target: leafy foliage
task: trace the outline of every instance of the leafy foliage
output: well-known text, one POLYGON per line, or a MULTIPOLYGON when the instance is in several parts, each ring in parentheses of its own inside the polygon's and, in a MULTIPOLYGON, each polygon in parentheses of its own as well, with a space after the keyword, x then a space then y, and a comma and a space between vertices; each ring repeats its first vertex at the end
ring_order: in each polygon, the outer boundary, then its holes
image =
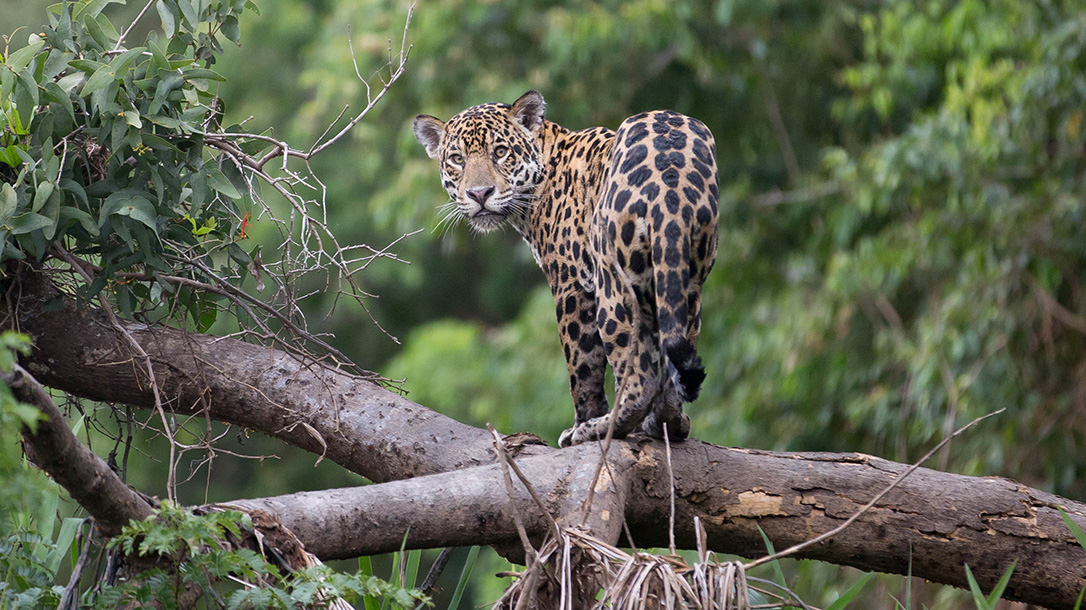
MULTIPOLYGON (((7 383, 0 383, 0 482, 0 556, 0 606, 32 607, 36 604, 47 606, 58 602, 61 588, 56 586, 54 581, 82 519, 65 519, 54 540, 59 488, 36 469, 29 466, 22 457, 20 432, 24 429, 34 430, 44 416, 33 406, 18 402, 7 383)), ((19 333, 8 331, 0 333, 0 372, 11 373, 18 353, 26 353, 29 349, 28 337, 19 333)))
POLYGON ((151 517, 141 522, 132 522, 108 546, 132 556, 161 558, 158 566, 133 575, 120 585, 104 589, 93 601, 97 608, 111 608, 130 603, 146 604, 155 603, 167 608, 176 607, 180 594, 189 586, 195 586, 206 595, 224 601, 227 608, 276 608, 285 610, 300 607, 326 607, 336 597, 351 602, 367 596, 378 599, 394 608, 409 608, 426 599, 420 592, 399 587, 372 576, 361 573, 351 574, 337 572, 321 564, 283 574, 282 570, 259 554, 248 549, 231 549, 225 542, 240 538, 241 529, 253 526, 245 514, 235 511, 224 511, 198 515, 167 502, 151 517))
MULTIPOLYGON (((114 0, 95 0, 55 4, 42 34, 32 34, 27 45, 5 55, 0 71, 0 169, 5 183, 0 194, 0 238, 5 243, 1 258, 45 258, 63 244, 72 254, 93 259, 101 271, 82 293, 92 298, 108 286, 121 310, 129 315, 143 301, 154 301, 177 288, 163 283, 146 284, 123 281, 116 274, 168 273, 175 268, 169 259, 186 250, 202 254, 226 251, 241 265, 250 261, 237 242, 244 237, 244 212, 251 203, 248 187, 236 167, 209 160, 203 139, 205 132, 219 130, 213 85, 224 78, 210 69, 223 37, 239 43, 238 16, 251 1, 195 2, 188 0, 166 0, 156 3, 164 32, 151 31, 142 46, 126 48, 123 37, 101 11, 114 0)), ((205 329, 208 322, 194 308, 195 322, 205 329)))

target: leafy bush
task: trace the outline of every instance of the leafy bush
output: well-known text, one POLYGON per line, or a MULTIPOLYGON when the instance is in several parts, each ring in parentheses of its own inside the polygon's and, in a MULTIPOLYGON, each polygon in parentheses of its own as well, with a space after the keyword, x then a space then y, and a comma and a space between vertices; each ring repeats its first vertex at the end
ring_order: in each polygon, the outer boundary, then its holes
POLYGON ((427 599, 419 591, 402 588, 361 572, 353 574, 339 573, 319 564, 285 574, 259 554, 248 549, 232 549, 225 546, 228 539, 238 540, 242 528, 250 528, 252 524, 247 515, 236 511, 212 512, 199 516, 167 502, 151 517, 141 522, 133 522, 109 542, 109 547, 132 557, 158 557, 160 565, 129 576, 125 582, 87 597, 98 608, 113 608, 128 604, 159 604, 166 608, 176 607, 179 597, 191 586, 231 610, 239 608, 264 608, 283 609, 327 607, 336 598, 351 602, 367 598, 382 600, 393 608, 410 608, 427 599))
POLYGON ((249 188, 236 166, 209 156, 203 134, 220 131, 213 84, 224 79, 210 68, 223 37, 239 43, 238 14, 254 3, 243 0, 224 2, 165 1, 156 3, 165 34, 152 30, 141 47, 125 48, 125 39, 101 11, 114 0, 95 0, 54 5, 44 32, 31 34, 27 46, 5 55, 0 72, 0 170, 5 181, 0 194, 0 239, 5 245, 0 259, 58 257, 62 248, 94 262, 101 272, 82 291, 83 297, 96 297, 107 285, 125 313, 175 287, 167 283, 128 282, 125 273, 150 276, 174 270, 173 259, 187 252, 203 255, 225 250, 237 265, 249 264, 251 257, 236 243, 245 237, 246 210, 252 205, 249 188))

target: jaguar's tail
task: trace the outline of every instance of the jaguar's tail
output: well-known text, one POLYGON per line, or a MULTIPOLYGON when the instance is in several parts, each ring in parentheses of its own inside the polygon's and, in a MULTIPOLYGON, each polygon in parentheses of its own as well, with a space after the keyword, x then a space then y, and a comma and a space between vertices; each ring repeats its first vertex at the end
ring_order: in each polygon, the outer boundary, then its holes
POLYGON ((701 385, 706 375, 700 358, 697 354, 691 341, 685 337, 674 339, 664 339, 665 360, 668 373, 681 399, 685 402, 693 402, 698 396, 701 385))
POLYGON ((689 252, 689 236, 682 236, 675 239, 664 249, 660 261, 654 260, 654 269, 656 313, 664 359, 664 367, 680 397, 685 402, 696 400, 705 377, 704 368, 693 343, 691 329, 699 329, 700 303, 698 287, 690 277, 688 259, 679 257, 674 254, 689 252))

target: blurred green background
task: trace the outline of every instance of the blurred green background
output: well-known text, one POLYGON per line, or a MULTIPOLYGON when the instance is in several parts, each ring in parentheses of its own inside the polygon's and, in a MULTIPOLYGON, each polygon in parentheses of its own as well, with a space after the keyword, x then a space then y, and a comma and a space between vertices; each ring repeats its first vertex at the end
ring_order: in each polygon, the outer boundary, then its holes
MULTIPOLYGON (((954 442, 931 466, 968 474, 1000 475, 1079 500, 1086 499, 1086 130, 1086 13, 1080 1, 784 1, 684 0, 576 1, 424 0, 416 6, 407 38, 412 47, 406 74, 362 124, 313 164, 328 189, 329 216, 341 240, 379 247, 422 227, 394 249, 408 264, 378 261, 361 276, 373 315, 402 345, 385 336, 360 309, 341 308, 321 322, 332 300, 311 299, 311 320, 361 365, 400 380, 413 400, 471 424, 493 423, 503 432, 532 431, 553 442, 573 416, 550 297, 542 276, 514 232, 473 238, 463 227, 438 233, 436 207, 446 200, 434 166, 413 138, 410 121, 419 112, 446 118, 472 103, 512 100, 529 88, 545 94, 549 118, 567 127, 610 126, 639 111, 667 107, 701 118, 716 135, 721 176, 720 254, 705 291, 701 353, 709 373, 700 399, 690 407, 694 437, 720 444, 783 450, 860 451, 904 462, 917 458, 953 428, 998 408, 1008 410, 954 442)), ((269 127, 299 148, 310 144, 345 105, 362 108, 365 92, 352 64, 348 31, 361 75, 378 75, 400 38, 409 2, 349 0, 257 0, 261 13, 242 20, 242 48, 230 48, 215 68, 228 79, 221 89, 229 124, 247 119, 251 132, 269 127)), ((182 499, 203 502, 360 483, 360 478, 313 457, 243 433, 230 437, 227 449, 281 457, 262 461, 217 456, 210 474, 198 455, 185 467, 197 473, 182 499)), ((821 605, 849 582, 840 569, 803 563, 789 567, 810 603, 821 605)), ((44 0, 2 0, 0 33, 44 21, 44 0)), ((128 476, 143 491, 162 494, 162 464, 139 457, 128 476)), ((502 586, 485 571, 503 569, 492 555, 476 580, 472 607, 493 600, 502 586)), ((892 607, 901 580, 884 579, 864 607, 892 607)), ((928 607, 956 607, 952 593, 929 591, 928 607)), ((138 11, 143 3, 114 10, 115 24, 138 11)), ((152 456, 161 442, 147 437, 140 448, 152 456)), ((26 29, 11 44, 23 46, 26 29)))

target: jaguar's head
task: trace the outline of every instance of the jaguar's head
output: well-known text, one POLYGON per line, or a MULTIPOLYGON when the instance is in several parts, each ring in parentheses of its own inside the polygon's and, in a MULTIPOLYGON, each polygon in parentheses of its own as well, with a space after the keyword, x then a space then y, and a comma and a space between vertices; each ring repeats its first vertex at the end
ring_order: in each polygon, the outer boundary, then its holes
POLYGON ((471 107, 457 114, 445 123, 432 116, 418 115, 414 122, 414 133, 430 157, 439 161, 442 183, 459 213, 468 220, 475 231, 490 232, 512 216, 523 215, 537 199, 536 188, 543 180, 544 164, 537 137, 543 127, 545 104, 542 94, 530 90, 512 104, 488 103, 471 107))

